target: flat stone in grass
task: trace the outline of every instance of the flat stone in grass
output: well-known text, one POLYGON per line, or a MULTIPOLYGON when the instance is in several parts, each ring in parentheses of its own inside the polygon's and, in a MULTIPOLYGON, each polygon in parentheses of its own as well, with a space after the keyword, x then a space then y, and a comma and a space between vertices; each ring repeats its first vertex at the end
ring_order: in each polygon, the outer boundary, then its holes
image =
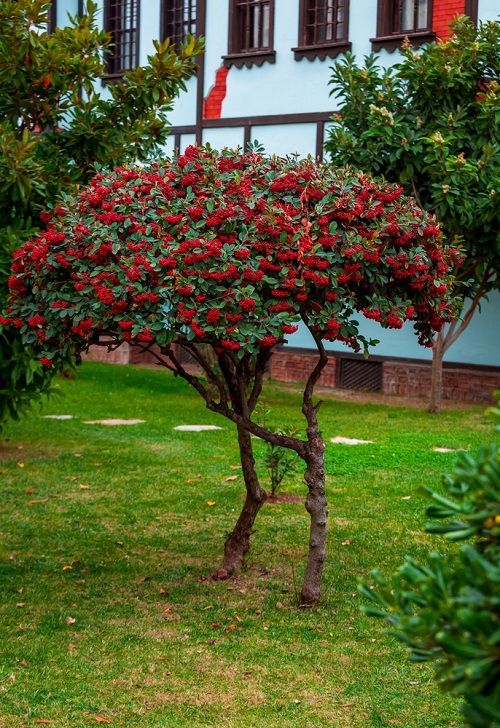
POLYGON ((342 437, 343 436, 337 436, 333 438, 330 438, 330 442, 337 444, 353 445, 366 444, 373 444, 373 441, 359 439, 342 437))
POLYGON ((99 424, 108 426, 127 425, 134 425, 146 422, 145 420, 139 419, 102 419, 104 420, 84 421, 84 424, 99 424))
POLYGON ((453 449, 444 447, 434 447, 431 449, 435 452, 445 453, 460 452, 465 452, 465 450, 461 448, 457 449, 453 449))
POLYGON ((173 428, 173 429, 178 431, 195 432, 205 431, 212 430, 221 430, 222 428, 217 426, 211 425, 180 425, 173 428))

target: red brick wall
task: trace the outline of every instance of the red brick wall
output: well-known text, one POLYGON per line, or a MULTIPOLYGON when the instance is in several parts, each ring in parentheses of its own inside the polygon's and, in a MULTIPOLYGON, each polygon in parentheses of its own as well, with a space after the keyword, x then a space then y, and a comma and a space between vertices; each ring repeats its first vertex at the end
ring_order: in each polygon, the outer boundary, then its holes
MULTIPOLYGON (((284 382, 303 382, 307 380, 317 361, 316 357, 308 354, 287 353, 286 351, 273 353, 270 366, 270 376, 274 379, 284 382)), ((336 361, 333 357, 329 361, 323 372, 319 381, 319 386, 335 387, 336 375, 336 361)))
POLYGON ((124 343, 116 350, 109 352, 105 346, 94 346, 90 348, 88 354, 83 354, 81 358, 96 361, 104 361, 109 363, 124 364, 130 363, 130 359, 131 347, 126 343, 124 343))
MULTIPOLYGON (((443 399, 467 402, 490 402, 492 392, 500 389, 500 371, 449 367, 445 366, 443 372, 443 399)), ((430 397, 431 374, 430 363, 409 363, 402 361, 388 361, 383 363, 383 393, 408 397, 430 397)), ((275 380, 289 383, 296 382, 305 382, 316 363, 318 357, 309 353, 286 352, 286 350, 274 352, 270 364, 269 375, 275 380)), ((108 353, 105 347, 93 347, 86 358, 120 364, 153 365, 157 363, 153 355, 143 353, 136 347, 130 347, 126 343, 114 352, 108 353)), ((319 386, 335 388, 336 384, 336 359, 332 355, 319 381, 319 386)))
MULTIPOLYGON (((469 402, 490 401, 492 392, 500 388, 500 372, 484 370, 449 368, 445 365, 443 369, 443 398, 452 400, 469 402)), ((430 364, 415 364, 409 365, 402 362, 384 362, 383 367, 383 390, 385 394, 394 394, 411 397, 426 397, 430 396, 431 373, 430 364)))
POLYGON ((432 29, 436 32, 438 38, 447 38, 450 34, 449 27, 449 22, 455 15, 464 13, 465 7, 465 0, 434 0, 433 7, 432 29))
POLYGON ((229 68, 222 66, 217 70, 216 75, 215 84, 210 90, 204 102, 203 111, 203 118, 208 119, 216 118, 217 119, 221 118, 222 108, 222 104, 226 95, 226 81, 229 68))

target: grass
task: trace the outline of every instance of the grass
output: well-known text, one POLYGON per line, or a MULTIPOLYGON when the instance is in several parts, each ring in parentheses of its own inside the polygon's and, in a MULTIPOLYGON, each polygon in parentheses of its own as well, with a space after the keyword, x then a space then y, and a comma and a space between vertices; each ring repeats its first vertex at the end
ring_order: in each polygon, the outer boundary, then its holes
MULTIPOLYGON (((60 382, 65 397, 46 406, 42 414, 72 414, 72 420, 41 419, 37 414, 10 428, 0 446, 0 562, 2 585, 0 608, 0 728, 17 728, 46 725, 56 728, 79 728, 100 724, 131 728, 206 726, 305 728, 332 726, 421 728, 462 726, 456 701, 440 693, 428 666, 408 663, 404 650, 382 632, 383 625, 361 614, 355 580, 377 566, 390 573, 407 553, 423 558, 429 549, 443 548, 442 540, 423 534, 425 502, 415 494, 419 485, 439 486, 441 473, 451 469, 455 455, 432 452, 432 446, 472 449, 493 438, 480 406, 446 411, 437 418, 420 409, 326 399, 320 413, 325 439, 337 435, 373 440, 375 444, 356 447, 328 444, 326 454, 330 511, 329 558, 325 568, 323 601, 316 609, 298 610, 296 600, 306 553, 308 523, 302 503, 279 503, 263 506, 244 570, 227 582, 213 582, 208 575, 219 564, 224 541, 242 504, 242 476, 230 467, 239 463, 233 426, 205 409, 197 394, 165 372, 86 362, 77 379, 60 382), (144 418, 144 425, 110 427, 85 424, 85 419, 144 418), (217 424, 222 430, 196 433, 174 431, 176 424, 217 424)), ((269 384, 265 396, 277 423, 300 423, 300 401, 297 393, 269 384)), ((299 476, 285 483, 287 493, 305 494, 299 476)), ((256 440, 257 455, 264 446, 256 440)))

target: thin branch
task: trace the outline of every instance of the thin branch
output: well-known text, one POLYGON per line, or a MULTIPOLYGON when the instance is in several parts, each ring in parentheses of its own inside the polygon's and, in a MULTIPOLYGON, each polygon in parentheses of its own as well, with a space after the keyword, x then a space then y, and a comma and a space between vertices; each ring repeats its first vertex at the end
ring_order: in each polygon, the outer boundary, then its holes
POLYGON ((262 390, 262 389, 266 366, 270 359, 272 354, 271 349, 263 349, 258 354, 255 368, 254 383, 252 391, 248 399, 248 406, 251 414, 254 410, 262 390))
POLYGON ((315 367, 309 376, 303 394, 303 406, 302 410, 307 419, 307 415, 303 408, 310 407, 316 412, 319 407, 314 408, 312 402, 314 388, 320 377, 324 368, 328 362, 328 355, 327 355, 322 341, 310 327, 305 317, 303 315, 303 321, 309 329, 315 341, 317 349, 318 349, 319 357, 315 367))
POLYGON ((487 269, 484 274, 471 304, 455 332, 447 332, 443 346, 443 354, 447 351, 465 330, 469 325, 482 297, 485 295, 485 286, 488 281, 493 275, 493 271, 487 269))

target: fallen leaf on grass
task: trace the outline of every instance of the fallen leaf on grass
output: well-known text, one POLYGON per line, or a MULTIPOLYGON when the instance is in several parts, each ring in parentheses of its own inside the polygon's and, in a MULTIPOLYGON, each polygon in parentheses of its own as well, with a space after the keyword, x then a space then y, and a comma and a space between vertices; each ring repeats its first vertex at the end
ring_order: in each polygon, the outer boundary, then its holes
POLYGON ((111 724, 111 720, 102 716, 98 715, 99 716, 95 716, 94 719, 96 722, 101 723, 111 724))
POLYGON ((37 719, 39 720, 35 720, 35 723, 39 725, 50 725, 51 723, 51 721, 50 720, 42 719, 37 719))
POLYGON ((216 505, 215 504, 216 502, 214 501, 207 501, 207 505, 210 506, 216 505))
POLYGON ((62 567, 63 572, 64 571, 68 570, 72 570, 73 568, 73 566, 71 565, 66 565, 62 567))
POLYGON ((229 468, 233 470, 242 469, 242 466, 240 465, 230 465, 229 468))
POLYGON ((16 606, 20 608, 24 607, 25 605, 25 603, 17 603, 16 606))
POLYGON ((70 643, 69 645, 69 649, 74 649, 78 647, 79 646, 75 643, 70 643))
POLYGON ((339 707, 351 707, 355 705, 355 703, 353 702, 349 702, 351 703, 340 704, 339 707))
POLYGON ((24 589, 25 588, 21 588, 16 590, 18 594, 19 592, 20 594, 23 593, 24 589))
POLYGON ((74 453, 74 455, 73 453, 74 457, 81 457, 83 456, 79 453, 74 453))
POLYGON ((283 603, 279 601, 276 603, 276 607, 280 609, 284 608, 283 607, 283 603))
POLYGON ((226 482, 229 481, 233 481, 237 479, 239 477, 236 475, 232 475, 234 476, 229 476, 225 478, 226 482))
POLYGON ((215 622, 211 624, 211 627, 213 628, 217 628, 221 625, 220 624, 219 622, 215 622))
POLYGON ((90 486, 82 484, 79 484, 79 488, 82 489, 90 489, 90 486))
POLYGON ((203 608, 203 610, 206 610, 213 609, 213 605, 211 604, 203 608))
POLYGON ((74 624, 76 621, 76 619, 71 617, 66 617, 65 621, 66 621, 67 624, 74 624))
POLYGON ((35 492, 35 489, 34 488, 30 488, 25 491, 27 494, 31 494, 35 492))
POLYGON ((346 540, 344 541, 343 541, 341 545, 343 546, 347 546, 350 545, 350 540, 346 540))
POLYGON ((25 667, 29 666, 28 665, 28 661, 27 663, 26 659, 23 659, 20 664, 25 667))
POLYGON ((27 502, 28 505, 31 505, 39 503, 43 503, 47 501, 48 499, 49 498, 45 498, 41 499, 34 499, 27 502))
POLYGON ((17 463, 18 467, 23 468, 24 468, 25 465, 24 462, 19 462, 17 463))
POLYGON ((403 500, 407 500, 411 499, 411 496, 407 496, 400 498, 403 500))

